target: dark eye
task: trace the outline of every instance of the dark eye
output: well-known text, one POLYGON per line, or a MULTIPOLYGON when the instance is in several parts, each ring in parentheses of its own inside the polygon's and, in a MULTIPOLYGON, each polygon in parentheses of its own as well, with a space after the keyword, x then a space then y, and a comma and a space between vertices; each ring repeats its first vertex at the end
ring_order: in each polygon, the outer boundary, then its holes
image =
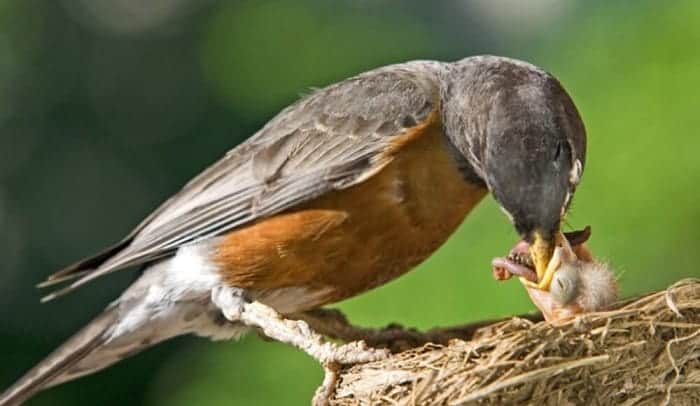
POLYGON ((561 155, 562 149, 562 143, 560 142, 558 142, 556 146, 556 148, 554 156, 554 161, 558 161, 561 155))
POLYGON ((563 290, 565 287, 564 283, 559 279, 556 280, 556 281, 560 288, 563 290))

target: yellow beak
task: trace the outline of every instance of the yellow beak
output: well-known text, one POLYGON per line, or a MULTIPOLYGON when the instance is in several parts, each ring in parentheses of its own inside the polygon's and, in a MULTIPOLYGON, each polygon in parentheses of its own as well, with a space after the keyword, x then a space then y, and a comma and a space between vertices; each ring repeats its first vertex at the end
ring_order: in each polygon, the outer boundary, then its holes
POLYGON ((534 237, 534 241, 530 248, 530 253, 533 260, 538 278, 537 288, 548 291, 556 267, 549 267, 554 251, 555 245, 554 241, 543 238, 539 232, 535 232, 534 237))

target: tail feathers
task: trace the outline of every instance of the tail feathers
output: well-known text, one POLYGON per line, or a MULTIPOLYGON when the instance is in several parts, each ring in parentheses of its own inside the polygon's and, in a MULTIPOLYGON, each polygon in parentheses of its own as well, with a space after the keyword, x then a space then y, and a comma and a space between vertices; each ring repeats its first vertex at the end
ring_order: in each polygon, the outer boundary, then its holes
POLYGON ((127 238, 115 244, 92 256, 77 262, 51 275, 44 281, 38 284, 37 287, 42 288, 53 286, 67 281, 80 278, 88 274, 93 270, 97 268, 131 243, 132 238, 127 238))
POLYGON ((0 406, 9 406, 20 405, 41 390, 66 380, 63 376, 68 372, 95 349, 103 344, 108 338, 108 331, 118 315, 116 307, 110 307, 104 312, 53 352, 41 362, 29 371, 12 386, 0 395, 0 406))

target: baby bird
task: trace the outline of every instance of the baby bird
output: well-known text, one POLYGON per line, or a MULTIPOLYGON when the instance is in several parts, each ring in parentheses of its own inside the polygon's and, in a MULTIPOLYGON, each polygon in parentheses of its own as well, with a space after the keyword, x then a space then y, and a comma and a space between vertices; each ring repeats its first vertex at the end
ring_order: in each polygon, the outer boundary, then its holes
POLYGON ((590 235, 590 227, 584 230, 561 235, 549 266, 556 268, 549 292, 536 288, 538 280, 529 255, 529 243, 522 241, 518 242, 507 257, 495 258, 492 262, 494 277, 499 280, 509 279, 513 275, 519 276, 531 299, 541 312, 547 321, 554 324, 562 323, 580 314, 605 309, 617 300, 618 291, 616 278, 608 265, 595 260, 585 243, 590 235))

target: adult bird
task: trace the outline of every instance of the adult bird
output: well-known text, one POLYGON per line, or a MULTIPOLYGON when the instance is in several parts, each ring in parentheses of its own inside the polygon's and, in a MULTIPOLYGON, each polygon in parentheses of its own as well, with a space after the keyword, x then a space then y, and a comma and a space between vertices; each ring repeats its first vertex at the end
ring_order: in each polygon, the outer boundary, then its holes
POLYGON ((555 270, 547 269, 563 218, 582 174, 586 145, 585 128, 572 101, 556 78, 531 64, 503 57, 477 56, 450 63, 418 61, 382 67, 321 89, 287 107, 244 143, 240 144, 168 199, 120 242, 49 277, 41 286, 66 284, 43 300, 51 300, 108 273, 135 266, 143 267, 142 275, 97 317, 0 396, 0 405, 19 404, 40 390, 98 370, 165 339, 188 333, 219 339, 236 337, 254 326, 267 335, 299 347, 327 366, 379 358, 385 353, 354 343, 338 346, 323 342, 303 323, 283 318, 363 293, 406 272, 431 255, 449 237, 475 205, 490 192, 509 217, 518 234, 528 242, 537 273, 537 289, 547 290, 555 270))

